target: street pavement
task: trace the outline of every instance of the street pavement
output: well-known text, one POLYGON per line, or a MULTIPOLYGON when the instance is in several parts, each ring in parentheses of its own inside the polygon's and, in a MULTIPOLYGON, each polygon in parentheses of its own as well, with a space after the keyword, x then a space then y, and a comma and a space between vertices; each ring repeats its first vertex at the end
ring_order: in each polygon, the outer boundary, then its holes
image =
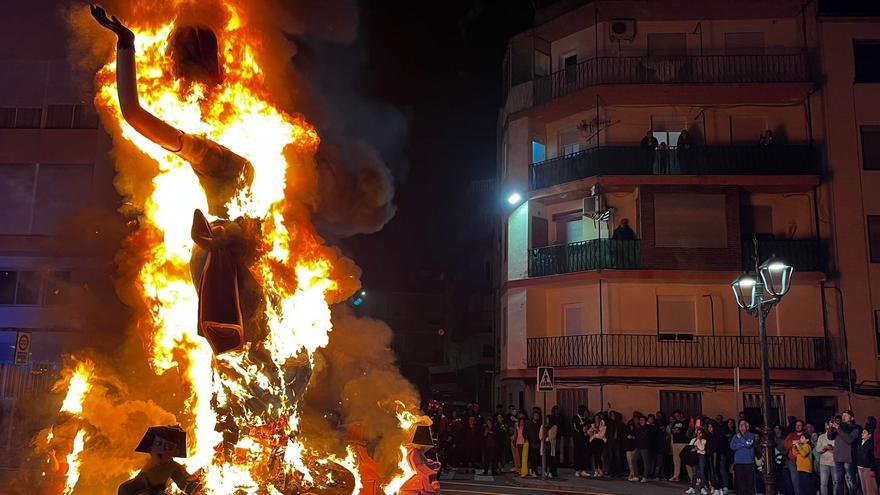
POLYGON ((575 477, 572 469, 559 469, 559 478, 550 479, 534 478, 521 478, 510 473, 494 476, 484 476, 460 473, 442 476, 440 480, 442 495, 618 495, 682 495, 687 488, 687 484, 666 482, 634 483, 620 478, 584 479, 575 477))

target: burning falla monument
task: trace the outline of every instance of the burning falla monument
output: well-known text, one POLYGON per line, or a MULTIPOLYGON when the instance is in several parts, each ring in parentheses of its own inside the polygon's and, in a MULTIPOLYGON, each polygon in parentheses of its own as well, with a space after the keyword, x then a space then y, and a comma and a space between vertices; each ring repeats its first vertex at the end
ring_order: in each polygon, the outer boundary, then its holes
MULTIPOLYGON (((132 309, 131 339, 119 356, 73 356, 57 388, 65 396, 57 420, 34 438, 35 459, 45 459, 49 450, 56 453, 50 470, 31 484, 73 495, 108 493, 131 477, 130 489, 139 490, 138 476, 161 464, 188 494, 397 493, 414 472, 406 452, 417 426, 430 422, 415 413, 418 396, 394 368, 387 326, 355 317, 341 304, 359 288, 357 267, 322 240, 311 221, 317 190, 314 155, 320 143, 317 131, 282 98, 284 62, 277 59, 283 36, 265 29, 266 12, 258 1, 167 2, 129 2, 118 6, 119 19, 96 6, 72 16, 81 44, 102 67, 95 74, 96 106, 114 141, 118 189, 127 202, 123 212, 138 219, 118 254, 120 296, 132 309), (174 432, 173 439, 156 434, 147 466, 132 453, 145 431, 174 432), (101 50, 109 43, 108 29, 116 35, 116 50, 101 50), (345 432, 358 424, 356 443, 345 432), (369 487, 361 483, 361 474, 369 472, 369 487)), ((165 490, 155 482, 142 489, 165 490)))

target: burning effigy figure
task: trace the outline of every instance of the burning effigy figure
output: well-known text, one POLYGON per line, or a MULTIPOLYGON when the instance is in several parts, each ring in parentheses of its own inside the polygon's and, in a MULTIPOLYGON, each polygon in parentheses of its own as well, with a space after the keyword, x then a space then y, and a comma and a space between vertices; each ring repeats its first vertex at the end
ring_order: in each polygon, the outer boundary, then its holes
POLYGON ((412 440, 407 446, 407 462, 414 473, 401 487, 400 495, 438 495, 440 491, 440 484, 438 480, 438 473, 441 467, 439 462, 428 459, 425 453, 435 447, 429 426, 417 426, 412 440))
MULTIPOLYGON (((208 213, 219 219, 210 223, 201 211, 195 210, 192 237, 196 243, 191 264, 193 279, 199 294, 198 333, 207 340, 216 354, 242 349, 245 338, 245 321, 250 322, 248 335, 253 341, 260 337, 260 325, 252 320, 257 317, 261 297, 259 287, 244 263, 245 231, 254 228, 255 223, 245 218, 227 219, 227 205, 241 188, 253 181, 254 167, 244 158, 206 137, 183 132, 155 116, 140 105, 138 93, 133 32, 114 16, 109 17, 102 7, 91 5, 91 13, 98 22, 117 36, 117 87, 119 103, 123 117, 138 133, 167 150, 178 155, 191 165, 205 193, 208 204, 208 213)), ((179 77, 208 85, 217 85, 222 79, 217 51, 217 38, 212 30, 204 26, 186 26, 174 30, 171 40, 171 54, 174 69, 179 77)))
POLYGON ((170 480, 187 495, 192 495, 201 487, 200 483, 186 472, 185 468, 174 460, 175 457, 180 458, 186 457, 186 433, 178 426, 155 426, 148 429, 135 451, 150 454, 150 458, 146 464, 135 477, 121 484, 118 490, 118 495, 164 495, 170 480))

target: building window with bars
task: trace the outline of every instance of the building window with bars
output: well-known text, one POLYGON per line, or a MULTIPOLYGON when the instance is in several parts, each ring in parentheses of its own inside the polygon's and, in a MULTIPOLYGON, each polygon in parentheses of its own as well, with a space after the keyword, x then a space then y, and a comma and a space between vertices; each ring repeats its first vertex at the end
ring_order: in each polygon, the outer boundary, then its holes
MULTIPOLYGON (((746 419, 752 427, 764 427, 762 404, 763 406, 762 394, 758 393, 743 393, 743 410, 746 419)), ((775 423, 782 425, 786 424, 785 419, 784 394, 773 394, 771 397, 771 403, 769 413, 771 425, 775 423)))
POLYGON ((51 129, 92 129, 97 128, 98 118, 92 106, 84 104, 49 104, 47 107, 46 128, 51 129))
POLYGON ((668 415, 677 410, 681 410, 687 417, 696 416, 702 416, 702 398, 700 392, 680 391, 666 391, 660 390, 660 410, 668 415))
POLYGON ((7 107, 5 108, 0 108, 0 128, 13 129, 33 129, 40 128, 42 113, 42 108, 14 107, 7 107))

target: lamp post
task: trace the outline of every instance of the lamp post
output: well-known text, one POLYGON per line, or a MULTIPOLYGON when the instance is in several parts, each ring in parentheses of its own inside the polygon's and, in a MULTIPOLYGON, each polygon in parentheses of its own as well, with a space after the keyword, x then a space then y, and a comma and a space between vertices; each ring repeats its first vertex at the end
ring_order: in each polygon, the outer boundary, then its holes
POLYGON ((765 495, 776 495, 774 479, 773 431, 770 427, 770 406, 771 402, 768 341, 766 327, 766 317, 774 306, 779 303, 790 288, 793 268, 781 261, 772 257, 759 265, 759 258, 756 238, 754 245, 755 257, 755 277, 745 273, 732 282, 731 286, 738 306, 758 318, 759 336, 761 351, 761 381, 765 438, 764 463, 765 495))

